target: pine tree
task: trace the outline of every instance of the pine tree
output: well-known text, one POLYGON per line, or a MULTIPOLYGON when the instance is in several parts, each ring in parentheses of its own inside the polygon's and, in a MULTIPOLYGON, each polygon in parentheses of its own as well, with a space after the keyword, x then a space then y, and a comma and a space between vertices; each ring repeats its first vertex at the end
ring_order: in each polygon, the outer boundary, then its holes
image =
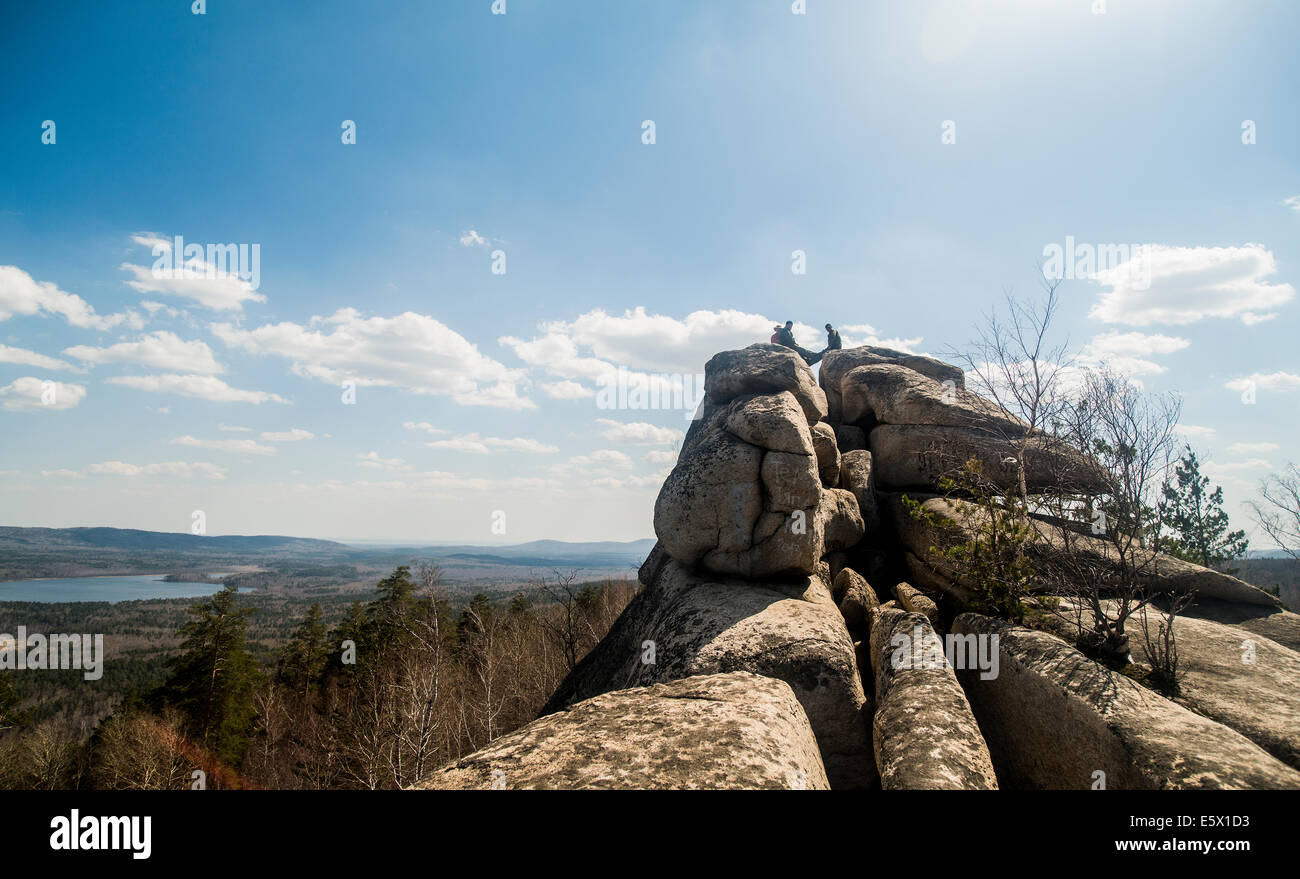
POLYGON ((1219 568, 1223 563, 1243 557, 1249 544, 1244 530, 1229 531, 1229 518, 1223 507, 1223 492, 1220 486, 1212 486, 1209 478, 1201 475, 1198 456, 1189 445, 1175 468, 1172 480, 1166 482, 1162 488, 1161 521, 1172 533, 1161 540, 1161 550, 1185 560, 1211 568, 1219 568))
POLYGON ((260 677, 253 658, 245 646, 247 619, 256 609, 237 607, 236 588, 228 587, 188 610, 194 618, 180 628, 182 653, 172 661, 173 671, 159 694, 161 700, 177 709, 184 719, 187 733, 223 761, 237 765, 243 756, 256 712, 252 698, 260 677))
POLYGON ((280 651, 278 666, 280 680, 287 684, 294 693, 306 700, 325 669, 330 650, 326 628, 322 620, 322 611, 320 603, 314 603, 303 621, 280 651))

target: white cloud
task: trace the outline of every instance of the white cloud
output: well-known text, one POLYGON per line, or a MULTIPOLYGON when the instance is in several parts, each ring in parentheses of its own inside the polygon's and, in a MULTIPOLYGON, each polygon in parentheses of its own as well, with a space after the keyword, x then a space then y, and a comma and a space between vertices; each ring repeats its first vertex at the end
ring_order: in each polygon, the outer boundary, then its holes
POLYGON ((218 429, 222 431, 233 432, 250 432, 253 430, 247 427, 230 425, 219 424, 218 429))
POLYGON ((1300 212, 1300 195, 1287 198, 1284 203, 1285 204, 1295 211, 1300 212))
POLYGON ((309 326, 286 322, 245 330, 229 324, 214 324, 211 329, 226 345, 259 355, 272 354, 291 360, 293 373, 336 385, 353 380, 360 386, 378 386, 402 388, 420 394, 443 395, 460 404, 520 409, 536 408, 532 401, 519 395, 518 386, 524 379, 522 371, 511 369, 485 355, 458 333, 431 317, 411 312, 388 318, 380 317, 364 318, 356 309, 343 309, 328 318, 313 318, 309 326))
POLYGON ((0 409, 11 411, 53 411, 69 409, 77 405, 86 396, 86 388, 82 385, 66 383, 26 376, 19 378, 0 388, 0 409))
POLYGON ((198 476, 215 480, 224 479, 228 469, 205 462, 162 462, 145 465, 137 465, 119 461, 107 461, 89 466, 82 472, 93 475, 108 475, 129 477, 146 476, 168 476, 189 477, 198 476))
POLYGON ((527 363, 549 367, 558 377, 595 379, 620 365, 632 370, 666 373, 694 373, 702 371, 707 359, 719 351, 744 347, 755 342, 767 342, 774 321, 761 315, 733 310, 692 312, 680 320, 667 315, 649 314, 643 306, 612 316, 601 309, 592 310, 571 321, 546 322, 541 325, 542 337, 528 342, 508 337, 501 339, 527 363), (590 355, 579 354, 579 349, 589 349, 590 355))
POLYGON ((678 457, 677 453, 663 450, 651 450, 642 458, 645 462, 656 465, 672 465, 676 463, 678 457))
POLYGON ((661 427, 645 422, 620 422, 612 419, 598 418, 595 423, 605 428, 601 431, 601 435, 610 442, 632 445, 650 445, 675 444, 681 441, 685 435, 683 431, 661 427))
POLYGON ((366 468, 393 471, 405 471, 412 468, 402 458, 382 458, 376 450, 365 453, 358 453, 357 458, 358 466, 366 468))
POLYGON ((1161 334, 1146 334, 1139 332, 1111 332, 1095 336, 1082 351, 1081 358, 1085 363, 1105 364, 1127 376, 1159 374, 1167 371, 1167 367, 1148 359, 1148 355, 1165 355, 1185 349, 1190 345, 1189 340, 1161 334))
POLYGON ((1245 442, 1239 442, 1233 444, 1228 447, 1229 452, 1235 454, 1262 454, 1279 450, 1280 446, 1276 443, 1268 442, 1249 443, 1245 442))
POLYGON ((65 361, 25 349, 0 344, 0 363, 7 363, 54 370, 75 370, 74 365, 65 361))
POLYGON ((267 431, 260 434, 259 439, 270 442, 294 442, 308 440, 316 437, 313 433, 304 429, 297 428, 293 428, 287 431, 267 431))
POLYGON ((99 316, 83 298, 61 290, 53 282, 37 282, 27 273, 15 266, 3 264, 0 268, 0 321, 7 320, 15 315, 34 315, 40 313, 60 316, 73 326, 86 329, 107 330, 122 326, 138 329, 144 325, 139 313, 129 312, 99 316))
POLYGON ((258 404, 266 402, 288 403, 289 401, 276 394, 262 391, 251 391, 234 388, 215 376, 166 374, 149 376, 120 376, 106 379, 107 383, 120 385, 140 390, 158 393, 170 393, 218 402, 244 402, 258 404))
POLYGON ((580 467, 616 467, 622 469, 629 469, 634 466, 632 459, 624 452, 611 449, 599 449, 587 455, 581 455, 570 458, 568 463, 580 467))
POLYGON ((448 430, 435 427, 427 422, 421 422, 405 421, 403 427, 408 430, 417 430, 425 432, 432 435, 445 434, 449 432, 448 430))
POLYGON ((584 386, 577 382, 566 379, 558 382, 550 383, 539 383, 541 390, 554 399, 569 400, 576 400, 595 396, 595 390, 584 386))
POLYGON ((1272 318, 1270 311, 1290 301, 1295 295, 1291 284, 1268 284, 1262 279, 1278 271, 1273 253, 1258 243, 1232 247, 1184 247, 1145 244, 1129 261, 1092 275, 1096 281, 1108 289, 1100 294, 1089 315, 1106 322, 1140 326, 1163 324, 1185 325, 1209 318, 1238 318, 1249 324, 1272 318))
POLYGON ((1244 378, 1240 378, 1229 381, 1224 385, 1227 389, 1237 391, 1244 391, 1253 386, 1257 390, 1273 390, 1283 392, 1300 387, 1300 375, 1278 371, 1269 374, 1256 373, 1244 378))
POLYGON ((124 363, 178 372, 210 374, 220 373, 225 370, 215 359, 209 346, 201 340, 185 341, 169 331, 157 331, 132 342, 124 342, 103 348, 80 345, 65 349, 63 353, 87 363, 96 364, 124 363))
MULTIPOLYGON (((158 269, 125 262, 119 268, 132 274, 134 279, 125 282, 140 293, 157 293, 176 296, 196 302, 209 309, 220 311, 241 311, 246 301, 265 302, 267 297, 257 292, 253 283, 238 276, 236 266, 220 266, 197 256, 186 259, 181 256, 182 264, 174 269, 169 264, 158 269)), ((132 240, 137 244, 151 248, 156 256, 172 252, 172 242, 152 235, 133 235, 132 240)))
POLYGON ((1179 424, 1175 429, 1180 435, 1190 438, 1195 437, 1212 437, 1216 432, 1215 428, 1206 426, 1190 425, 1183 425, 1179 424))
POLYGON ((151 300, 141 300, 139 304, 143 308, 152 316, 160 312, 169 317, 176 317, 182 313, 177 309, 159 302, 151 300))
POLYGON ((511 438, 483 437, 476 433, 472 433, 426 443, 429 448, 471 452, 485 454, 495 451, 508 451, 538 453, 554 453, 559 450, 556 446, 545 444, 535 439, 520 437, 511 438))
POLYGON ((262 444, 250 439, 205 440, 189 435, 185 435, 172 440, 172 444, 194 447, 198 447, 239 454, 272 455, 276 452, 275 448, 262 444))
MULTIPOLYGON (((512 349, 525 364, 538 368, 563 381, 540 385, 550 396, 567 400, 595 394, 580 382, 593 382, 627 369, 627 379, 648 389, 656 385, 680 389, 681 378, 702 374, 707 360, 720 351, 736 349, 769 340, 777 321, 763 315, 735 310, 698 310, 681 318, 649 313, 642 306, 615 316, 597 308, 570 321, 548 321, 539 325, 540 335, 528 340, 512 336, 501 336, 499 343, 512 349)), ((921 339, 882 339, 873 327, 863 324, 839 328, 846 346, 872 344, 912 351, 921 339)), ((822 328, 796 323, 795 336, 806 348, 821 350, 826 336, 822 328)))
MULTIPOLYGON (((923 337, 904 338, 896 337, 882 337, 873 326, 865 324, 835 327, 840 333, 844 347, 857 347, 866 345, 889 348, 911 354, 918 353, 916 349, 922 342, 923 337)), ((815 329, 809 327, 812 336, 824 333, 824 327, 815 329)), ((802 331, 797 338, 806 338, 802 331)), ((804 325, 796 324, 796 329, 801 329, 804 325)), ((805 347, 816 348, 819 346, 805 345, 805 347)))
POLYGON ((460 244, 465 247, 478 246, 487 246, 487 241, 475 230, 471 229, 464 232, 459 239, 460 244))

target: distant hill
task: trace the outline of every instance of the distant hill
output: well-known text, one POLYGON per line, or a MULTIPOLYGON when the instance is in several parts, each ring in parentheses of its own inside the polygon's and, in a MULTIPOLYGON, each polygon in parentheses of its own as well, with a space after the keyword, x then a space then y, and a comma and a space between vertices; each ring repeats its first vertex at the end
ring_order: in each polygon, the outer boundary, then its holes
POLYGON ((616 541, 573 542, 553 540, 539 540, 515 545, 497 546, 456 545, 426 547, 422 550, 437 558, 471 559, 516 565, 579 565, 595 567, 639 566, 656 543, 653 538, 622 542, 616 541))
POLYGON ((254 552, 288 548, 311 551, 350 552, 350 548, 334 541, 278 536, 213 536, 104 527, 35 528, 0 526, 0 550, 12 545, 27 548, 53 545, 142 550, 201 551, 209 550, 220 551, 254 552))
POLYGON ((653 546, 655 540, 571 542, 545 539, 512 545, 451 544, 447 545, 393 544, 352 545, 332 540, 269 535, 212 536, 104 527, 42 528, 0 526, 0 581, 47 577, 74 577, 107 573, 176 572, 221 569, 228 565, 359 565, 364 569, 410 563, 413 556, 443 560, 451 566, 473 570, 477 579, 490 570, 507 579, 516 579, 533 571, 544 573, 551 569, 625 572, 640 565, 653 546))

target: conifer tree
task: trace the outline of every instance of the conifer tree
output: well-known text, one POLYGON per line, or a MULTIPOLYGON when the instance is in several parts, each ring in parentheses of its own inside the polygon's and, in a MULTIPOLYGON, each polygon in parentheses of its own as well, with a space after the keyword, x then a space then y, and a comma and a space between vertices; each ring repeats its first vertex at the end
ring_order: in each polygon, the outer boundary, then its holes
POLYGON ((223 761, 237 765, 243 757, 256 713, 253 696, 260 677, 256 664, 245 645, 246 622, 255 609, 238 606, 235 587, 228 587, 188 610, 194 618, 181 627, 181 654, 172 661, 172 673, 160 692, 161 699, 178 710, 184 720, 187 733, 223 761))
POLYGON ((1189 444, 1174 471, 1173 478, 1165 483, 1162 490, 1161 521, 1172 533, 1161 540, 1161 550, 1205 567, 1218 568, 1226 562, 1243 557, 1249 544, 1244 530, 1229 531, 1229 518, 1223 507, 1223 492, 1221 486, 1211 486, 1210 478, 1201 475, 1198 457, 1189 444))

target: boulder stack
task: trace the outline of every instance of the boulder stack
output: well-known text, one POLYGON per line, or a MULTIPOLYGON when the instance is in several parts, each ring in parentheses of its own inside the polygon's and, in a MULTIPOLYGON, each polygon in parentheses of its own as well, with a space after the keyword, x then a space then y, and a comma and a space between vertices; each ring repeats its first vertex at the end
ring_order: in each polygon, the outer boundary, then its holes
MULTIPOLYGON (((968 612, 974 596, 945 540, 969 540, 979 528, 979 507, 938 493, 943 476, 975 457, 989 482, 1009 488, 1018 482, 1014 456, 1029 448, 1028 487, 1089 494, 1102 487, 1104 474, 1086 454, 1032 431, 1019 418, 966 388, 962 369, 930 358, 872 346, 828 352, 816 376, 798 355, 782 346, 759 344, 715 355, 706 365, 706 396, 654 505, 657 544, 639 571, 640 591, 598 645, 568 674, 535 721, 428 777, 420 788, 734 788, 983 789, 1029 787, 1193 788, 1300 787, 1299 617, 1282 610, 1274 597, 1231 576, 1152 553, 1145 571, 1155 592, 1196 592, 1187 616, 1184 688, 1170 699, 1082 655, 1067 637, 968 612), (1237 661, 1246 641, 1259 666, 1237 661)), ((1074 548, 1099 570, 1114 564, 1106 542, 1081 535, 1074 548)), ((1057 526, 1037 520, 1039 561, 1051 562, 1057 526)))

